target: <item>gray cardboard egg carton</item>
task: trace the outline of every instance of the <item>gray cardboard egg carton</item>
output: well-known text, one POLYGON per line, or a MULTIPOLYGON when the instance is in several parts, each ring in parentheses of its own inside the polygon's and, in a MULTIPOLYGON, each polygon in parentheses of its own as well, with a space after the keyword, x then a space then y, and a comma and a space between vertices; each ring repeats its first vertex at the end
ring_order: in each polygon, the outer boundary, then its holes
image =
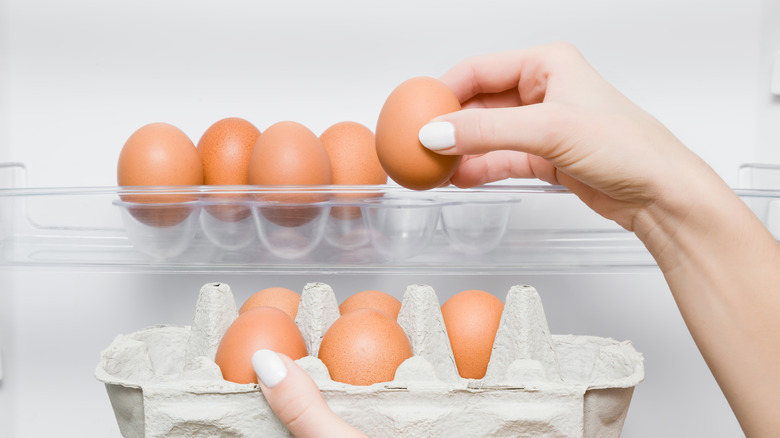
MULTIPOLYGON (((628 342, 590 336, 550 335, 539 294, 531 286, 515 286, 508 292, 486 376, 478 381, 458 376, 435 290, 426 285, 411 285, 405 291, 398 320, 410 340, 414 355, 399 367, 393 381, 366 386, 354 386, 332 381, 325 365, 316 357, 323 334, 339 315, 338 304, 330 286, 314 282, 304 288, 296 321, 302 332, 310 355, 297 361, 317 383, 331 408, 348 422, 370 436, 449 437, 497 436, 619 437, 635 385, 644 380, 643 356, 628 342)), ((237 315, 237 306, 228 284, 207 284, 201 289, 192 326, 155 326, 127 335, 119 335, 101 355, 95 376, 105 384, 123 437, 172 437, 189 436, 266 437, 289 436, 289 432, 273 414, 256 384, 240 384, 224 381, 214 359, 221 336, 237 315)))

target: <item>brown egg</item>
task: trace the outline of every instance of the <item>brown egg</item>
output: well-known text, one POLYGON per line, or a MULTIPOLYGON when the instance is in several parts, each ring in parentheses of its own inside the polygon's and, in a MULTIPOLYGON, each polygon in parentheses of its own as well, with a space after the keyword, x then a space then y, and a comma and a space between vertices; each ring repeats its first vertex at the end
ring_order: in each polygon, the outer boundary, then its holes
MULTIPOLYGON (((332 183, 332 174, 330 161, 321 141, 312 131, 297 122, 283 121, 270 126, 257 140, 250 158, 249 171, 249 183, 253 185, 328 185, 332 183)), ((305 224, 310 221, 319 213, 319 209, 303 206, 277 208, 269 207, 261 210, 264 216, 278 225, 293 227, 305 224)), ((313 193, 279 193, 275 194, 259 194, 255 197, 260 200, 274 203, 301 204, 323 201, 327 199, 323 194, 313 193)))
POLYGON ((327 153, 318 137, 302 124, 290 121, 283 121, 270 126, 257 140, 250 158, 248 174, 249 183, 255 185, 323 185, 332 183, 331 165, 327 153))
MULTIPOLYGON (((381 165, 377 156, 374 133, 368 128, 358 123, 350 121, 335 123, 319 136, 330 158, 334 185, 378 185, 387 183, 387 174, 381 165)), ((361 216, 360 208, 353 206, 338 206, 331 209, 331 215, 339 219, 354 219, 361 216)), ((335 196, 343 198, 367 196, 365 194, 357 193, 352 194, 342 193, 335 196)))
MULTIPOLYGON (((126 141, 119 156, 117 170, 117 181, 119 186, 198 186, 203 184, 203 170, 197 150, 187 135, 179 129, 167 123, 151 123, 138 129, 126 141)), ((130 208, 131 214, 144 224, 156 226, 173 226, 184 220, 191 211, 190 206, 157 206, 151 207, 135 206, 130 208)), ((122 200, 133 203, 156 204, 172 204, 193 201, 197 199, 196 195, 175 194, 130 195, 122 196, 122 200)))
MULTIPOLYGON (((220 120, 211 125, 204 133, 197 144, 197 148, 203 165, 204 181, 205 185, 248 185, 248 172, 250 155, 260 132, 253 124, 241 118, 232 117, 220 120)), ((219 204, 209 205, 206 209, 211 214, 221 220, 232 222, 241 220, 249 216, 251 212, 246 206, 236 205, 231 200, 242 200, 241 195, 232 194, 226 195, 210 194, 207 200, 226 201, 225 205, 219 204)))
POLYGON ((387 182, 387 175, 381 165, 377 156, 374 134, 370 129, 358 123, 350 121, 335 123, 320 135, 320 139, 329 157, 332 171, 332 184, 357 185, 364 185, 383 184, 387 182))
POLYGON ((240 118, 232 117, 219 120, 210 126, 204 133, 197 144, 197 148, 203 163, 204 183, 208 185, 244 185, 248 184, 249 159, 260 132, 252 123, 240 118))
POLYGON ((417 190, 425 190, 438 187, 447 182, 455 171, 461 160, 460 156, 438 154, 427 149, 420 142, 418 136, 420 128, 438 116, 460 110, 461 106, 457 97, 446 85, 436 79, 427 77, 416 77, 403 82, 388 97, 379 115, 376 130, 376 147, 379 160, 390 178, 402 186, 417 190))
POLYGON ((455 295, 446 301, 441 307, 443 317, 459 374, 464 378, 479 379, 485 376, 504 305, 501 300, 488 292, 477 290, 466 290, 455 295))
POLYGON ((218 347, 215 358, 216 364, 220 367, 224 379, 237 383, 258 383, 251 361, 252 356, 258 349, 269 349, 286 355, 295 361, 307 355, 305 342, 299 329, 290 316, 280 309, 265 306, 251 309, 244 312, 228 327, 218 347))
POLYGON ((344 300, 339 307, 340 312, 342 315, 355 310, 365 308, 374 309, 382 312, 394 319, 397 319, 401 308, 401 302, 393 296, 384 292, 375 290, 366 290, 354 294, 344 300))
POLYGON ((297 315, 301 295, 289 289, 281 287, 270 287, 257 292, 246 300, 239 310, 239 315, 250 309, 257 307, 265 306, 274 307, 284 311, 294 320, 297 315))
POLYGON ((331 378, 335 381, 355 385, 368 385, 392 380, 399 365, 412 356, 412 349, 404 331, 396 321, 384 313, 373 309, 357 309, 341 316, 332 324, 323 337, 318 356, 328 368, 331 378))

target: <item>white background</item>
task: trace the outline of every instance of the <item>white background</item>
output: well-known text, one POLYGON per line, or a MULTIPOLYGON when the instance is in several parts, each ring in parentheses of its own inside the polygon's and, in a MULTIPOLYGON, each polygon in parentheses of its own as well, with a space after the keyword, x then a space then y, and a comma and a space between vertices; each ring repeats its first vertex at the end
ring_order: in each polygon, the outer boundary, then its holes
MULTIPOLYGON (((462 59, 472 55, 563 40, 575 43, 599 72, 633 100, 659 118, 733 186, 740 163, 780 161, 777 102, 769 92, 770 67, 780 39, 780 6, 773 0, 685 1, 666 0, 408 1, 370 2, 350 1, 56 1, 0 0, 0 160, 26 163, 30 187, 114 186, 117 156, 123 143, 134 130, 148 122, 165 121, 182 128, 195 141, 212 122, 227 116, 245 117, 262 130, 280 120, 296 120, 318 133, 340 120, 355 120, 373 128, 385 97, 397 84, 414 75, 438 76, 462 59)), ((300 290, 307 280, 331 282, 342 297, 361 288, 381 287, 400 296, 406 283, 430 282, 443 298, 467 286, 504 293, 511 284, 528 283, 540 289, 553 333, 589 334, 630 340, 645 354, 647 378, 636 390, 624 430, 624 437, 693 436, 728 437, 741 435, 739 427, 695 347, 659 272, 545 276, 449 277, 414 278, 392 277, 265 278, 248 275, 225 276, 21 270, 2 271, 4 288, 0 292, 5 378, 0 386, 0 424, 10 424, 14 436, 107 436, 119 434, 104 389, 92 376, 98 353, 115 335, 159 323, 188 324, 200 284, 212 281, 228 281, 240 299, 274 282, 300 290)))

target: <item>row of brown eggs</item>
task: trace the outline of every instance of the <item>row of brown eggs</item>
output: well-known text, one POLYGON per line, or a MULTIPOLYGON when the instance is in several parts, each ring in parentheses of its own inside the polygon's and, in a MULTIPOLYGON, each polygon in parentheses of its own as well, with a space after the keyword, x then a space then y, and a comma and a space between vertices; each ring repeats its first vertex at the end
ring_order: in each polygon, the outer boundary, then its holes
POLYGON ((119 186, 238 185, 317 185, 340 184, 381 184, 387 182, 387 176, 377 159, 373 132, 357 122, 340 122, 327 129, 319 137, 302 124, 291 121, 282 121, 269 126, 262 134, 250 121, 233 117, 217 121, 204 132, 196 146, 183 131, 167 123, 154 123, 143 126, 133 133, 123 147, 119 157, 117 173, 119 186))
MULTIPOLYGON (((167 123, 151 123, 140 128, 129 137, 123 147, 118 160, 117 178, 119 186, 277 185, 320 185, 339 184, 370 185, 387 183, 388 175, 400 185, 421 191, 448 183, 461 157, 439 155, 424 148, 417 137, 420 128, 436 116, 459 110, 460 104, 452 91, 435 78, 419 77, 403 82, 389 95, 378 117, 375 134, 368 128, 355 122, 340 122, 325 130, 319 137, 302 124, 291 121, 282 121, 269 126, 263 133, 251 123, 241 118, 226 118, 215 123, 204 132, 196 146, 183 131, 167 123)), ((173 196, 138 202, 179 202, 188 200, 173 196)))
MULTIPOLYGON (((334 381, 356 385, 368 385, 392 380, 399 365, 412 356, 411 344, 397 320, 401 305, 400 301, 391 295, 380 291, 367 290, 352 295, 343 301, 339 307, 340 316, 324 334, 318 356, 325 365, 334 381)), ((229 327, 219 345, 215 360, 222 372, 224 379, 238 383, 256 383, 257 379, 251 364, 251 357, 258 349, 270 349, 296 360, 308 355, 303 337, 295 322, 300 296, 295 292, 286 288, 274 287, 258 291, 241 306, 238 317, 229 327)), ((440 307, 458 371, 462 377, 478 379, 484 377, 503 308, 503 302, 492 294, 477 290, 467 290, 454 295, 440 307)))

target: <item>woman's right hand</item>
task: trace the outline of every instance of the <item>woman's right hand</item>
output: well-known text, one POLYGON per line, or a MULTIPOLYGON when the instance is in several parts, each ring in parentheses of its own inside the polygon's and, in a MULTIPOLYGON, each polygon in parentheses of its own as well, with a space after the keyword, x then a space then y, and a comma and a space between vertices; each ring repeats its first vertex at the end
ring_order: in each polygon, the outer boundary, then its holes
POLYGON ((658 262, 688 328, 748 437, 780 437, 780 366, 780 246, 763 224, 707 164, 686 148, 672 133, 607 83, 570 44, 558 44, 471 58, 451 69, 441 78, 455 93, 466 109, 438 117, 420 130, 420 141, 429 148, 443 154, 465 155, 451 182, 464 188, 511 177, 534 178, 565 186, 595 211, 635 232, 658 262))
POLYGON ((718 178, 710 168, 691 152, 662 124, 630 101, 599 75, 573 46, 564 42, 550 45, 473 57, 454 67, 439 79, 450 87, 462 103, 464 110, 438 117, 431 122, 446 122, 426 125, 420 132, 420 139, 437 153, 464 155, 464 160, 450 181, 461 188, 510 178, 537 178, 550 183, 566 186, 595 211, 643 237, 642 212, 660 200, 673 195, 692 181, 705 180, 717 183, 718 178))

